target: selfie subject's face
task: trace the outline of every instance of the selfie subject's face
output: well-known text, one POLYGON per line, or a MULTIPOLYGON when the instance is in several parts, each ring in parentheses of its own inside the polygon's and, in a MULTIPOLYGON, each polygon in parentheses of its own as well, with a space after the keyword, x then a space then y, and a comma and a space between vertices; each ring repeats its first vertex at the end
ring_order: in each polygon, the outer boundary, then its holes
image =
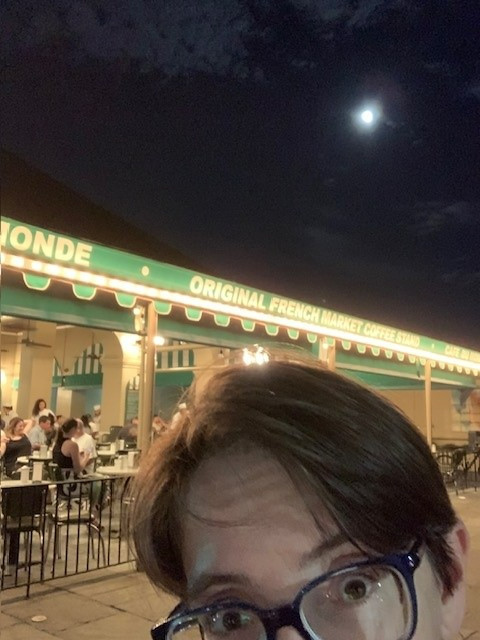
MULTIPOLYGON (((186 498, 186 515, 184 519, 183 558, 189 593, 188 606, 201 606, 222 599, 241 599, 262 608, 270 608, 291 602, 306 583, 326 572, 365 559, 350 542, 343 540, 320 502, 310 501, 321 527, 316 524, 302 497, 280 465, 260 451, 225 455, 205 461, 194 474, 186 498), (336 546, 315 557, 307 557, 320 543, 340 536, 336 546)), ((428 557, 424 557, 414 576, 420 614, 414 640, 438 640, 442 637, 441 628, 442 597, 428 557)), ((291 628, 283 628, 278 633, 279 640, 297 640, 300 636, 291 628)))

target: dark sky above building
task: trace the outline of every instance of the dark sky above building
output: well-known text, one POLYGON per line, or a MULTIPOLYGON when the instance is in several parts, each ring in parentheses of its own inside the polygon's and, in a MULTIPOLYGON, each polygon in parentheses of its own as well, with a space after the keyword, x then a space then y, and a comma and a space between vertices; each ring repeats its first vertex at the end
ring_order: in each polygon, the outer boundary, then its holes
POLYGON ((41 0, 31 3, 9 1, 1 7, 3 74, 2 145, 102 205, 191 256, 210 273, 293 297, 480 349, 480 3, 451 0, 197 0, 41 0), (358 126, 358 111, 368 106, 378 110, 381 118, 370 130, 358 126))

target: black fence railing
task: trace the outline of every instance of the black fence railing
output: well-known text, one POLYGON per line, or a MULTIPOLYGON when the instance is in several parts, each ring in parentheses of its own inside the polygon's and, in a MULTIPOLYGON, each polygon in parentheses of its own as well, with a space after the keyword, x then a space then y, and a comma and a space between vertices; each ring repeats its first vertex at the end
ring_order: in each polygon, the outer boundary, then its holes
POLYGON ((25 585, 27 598, 32 584, 133 561, 127 538, 127 515, 130 502, 129 495, 129 484, 132 478, 127 476, 118 478, 103 477, 53 482, 34 483, 2 486, 1 523, 2 538, 1 561, 1 591, 25 585))

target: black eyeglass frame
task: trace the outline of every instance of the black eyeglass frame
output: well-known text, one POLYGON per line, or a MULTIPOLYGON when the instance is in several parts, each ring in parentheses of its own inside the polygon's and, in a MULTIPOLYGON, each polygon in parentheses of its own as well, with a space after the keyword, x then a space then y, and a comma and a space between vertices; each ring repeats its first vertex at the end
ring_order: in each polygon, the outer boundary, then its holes
POLYGON ((183 620, 182 627, 202 615, 212 615, 226 609, 232 609, 249 611, 255 613, 264 627, 266 635, 264 640, 274 640, 279 629, 289 626, 294 628, 304 640, 317 640, 306 628, 302 620, 300 606, 305 595, 320 584, 339 574, 358 568, 376 566, 384 566, 396 569, 403 577, 407 586, 412 607, 411 627, 406 635, 399 640, 411 640, 415 632, 418 618, 418 608, 416 592, 414 584, 414 573, 421 561, 420 549, 422 545, 422 540, 416 540, 409 552, 390 554, 356 563, 325 573, 306 584, 298 593, 292 603, 276 608, 265 610, 241 601, 224 601, 190 610, 181 602, 166 619, 155 624, 151 631, 152 640, 169 640, 169 635, 183 620))

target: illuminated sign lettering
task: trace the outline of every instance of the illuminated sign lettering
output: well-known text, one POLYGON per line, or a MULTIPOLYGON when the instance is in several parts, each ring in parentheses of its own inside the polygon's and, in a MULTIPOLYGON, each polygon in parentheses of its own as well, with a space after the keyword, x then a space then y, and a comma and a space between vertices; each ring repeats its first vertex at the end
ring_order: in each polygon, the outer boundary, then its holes
POLYGON ((1 243, 2 247, 8 247, 18 252, 29 253, 39 257, 57 260, 64 263, 69 262, 79 266, 90 267, 90 258, 92 250, 92 245, 65 237, 60 236, 44 231, 38 229, 34 230, 24 225, 12 225, 10 222, 2 220, 1 225, 1 243))

